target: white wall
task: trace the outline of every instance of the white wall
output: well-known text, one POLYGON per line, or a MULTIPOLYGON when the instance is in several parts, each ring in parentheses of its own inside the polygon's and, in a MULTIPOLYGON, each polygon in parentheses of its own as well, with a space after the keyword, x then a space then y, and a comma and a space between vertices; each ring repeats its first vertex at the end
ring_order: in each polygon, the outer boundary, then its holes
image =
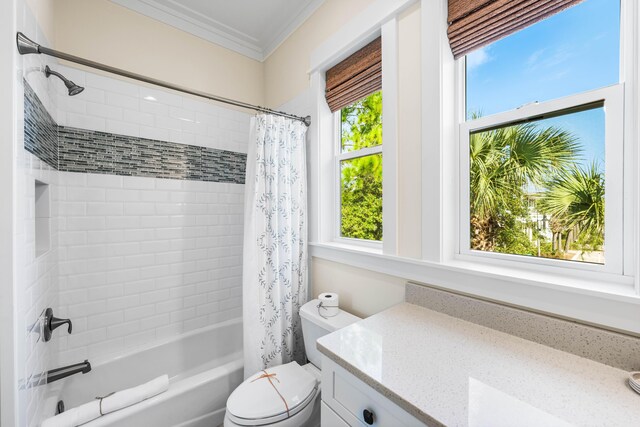
MULTIPOLYGON (((53 64, 48 58, 33 55, 18 57, 16 79, 17 89, 15 107, 17 130, 13 148, 15 172, 14 178, 15 192, 14 255, 14 292, 16 328, 15 347, 17 380, 28 382, 35 376, 47 370, 52 357, 56 352, 56 342, 45 343, 39 335, 41 315, 47 307, 55 306, 58 290, 57 253, 57 224, 54 217, 51 221, 51 250, 36 258, 35 243, 35 180, 49 184, 55 194, 56 173, 46 164, 24 150, 23 77, 27 79, 42 101, 49 113, 55 116, 56 108, 53 87, 42 72, 45 64, 53 64)), ((18 392, 18 401, 16 425, 23 426, 39 425, 44 403, 45 387, 24 388, 18 392)), ((18 1, 16 18, 17 30, 33 34, 36 42, 44 44, 49 43, 39 22, 48 22, 47 9, 32 10, 26 2, 18 1)), ((39 2, 30 2, 37 7, 39 2)))
POLYGON ((222 321, 241 316, 243 185, 233 184, 62 172, 60 176, 58 212, 60 219, 60 292, 58 312, 62 317, 70 317, 74 323, 73 335, 68 336, 64 331, 56 331, 61 350, 56 364, 64 365, 88 358, 92 363, 110 357, 125 350, 155 343, 165 338, 222 321))
POLYGON ((13 246, 14 192, 13 176, 15 167, 13 151, 17 130, 15 115, 16 99, 15 59, 16 55, 13 40, 16 25, 14 8, 16 1, 0 2, 0 72, 0 92, 4 93, 0 100, 0 140, 5 142, 0 145, 0 292, 2 296, 0 300, 0 425, 14 425, 17 374, 14 369, 16 334, 14 312, 13 246))

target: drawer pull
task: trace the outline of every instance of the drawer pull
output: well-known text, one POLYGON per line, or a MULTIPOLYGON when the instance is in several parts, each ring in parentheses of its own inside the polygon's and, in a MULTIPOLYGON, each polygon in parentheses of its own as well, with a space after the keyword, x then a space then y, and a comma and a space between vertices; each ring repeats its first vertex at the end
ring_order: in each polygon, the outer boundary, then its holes
POLYGON ((367 409, 366 408, 363 412, 363 417, 366 424, 371 425, 374 423, 374 413, 370 411, 367 409))

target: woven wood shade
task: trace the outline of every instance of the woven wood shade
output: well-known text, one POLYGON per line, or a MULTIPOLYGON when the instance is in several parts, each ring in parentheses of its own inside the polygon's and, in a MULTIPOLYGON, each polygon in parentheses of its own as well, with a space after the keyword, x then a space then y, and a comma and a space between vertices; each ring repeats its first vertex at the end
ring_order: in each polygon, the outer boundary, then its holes
POLYGON ((382 64, 381 37, 378 38, 330 69, 326 73, 326 90, 325 94, 327 102, 332 112, 349 105, 370 94, 382 89, 382 64))
POLYGON ((498 40, 574 5, 584 0, 449 0, 448 13, 449 28, 448 32, 451 48, 455 58, 463 56, 474 50, 498 40))

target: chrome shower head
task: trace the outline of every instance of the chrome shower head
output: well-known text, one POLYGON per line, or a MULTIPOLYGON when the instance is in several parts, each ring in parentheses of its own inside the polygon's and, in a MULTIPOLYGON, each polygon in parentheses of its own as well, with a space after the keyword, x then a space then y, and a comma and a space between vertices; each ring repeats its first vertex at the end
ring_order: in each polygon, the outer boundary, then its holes
POLYGON ((45 68, 45 74, 47 78, 51 75, 55 75, 63 81, 68 90, 69 96, 73 96, 81 93, 84 89, 84 87, 79 86, 72 81, 66 78, 59 73, 52 70, 47 65, 45 68))

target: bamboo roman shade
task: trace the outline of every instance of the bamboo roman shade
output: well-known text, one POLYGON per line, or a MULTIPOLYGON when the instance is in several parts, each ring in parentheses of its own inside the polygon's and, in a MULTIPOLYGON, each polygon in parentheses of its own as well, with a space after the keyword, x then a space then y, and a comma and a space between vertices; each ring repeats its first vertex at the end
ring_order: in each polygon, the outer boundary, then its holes
POLYGON ((584 0, 448 0, 448 19, 449 23, 448 32, 451 48, 455 58, 459 58, 476 49, 495 41, 546 18, 580 2, 584 0))
POLYGON ((330 69, 326 73, 326 90, 325 94, 327 102, 332 112, 339 110, 370 94, 382 89, 382 64, 381 37, 378 38, 330 69))

